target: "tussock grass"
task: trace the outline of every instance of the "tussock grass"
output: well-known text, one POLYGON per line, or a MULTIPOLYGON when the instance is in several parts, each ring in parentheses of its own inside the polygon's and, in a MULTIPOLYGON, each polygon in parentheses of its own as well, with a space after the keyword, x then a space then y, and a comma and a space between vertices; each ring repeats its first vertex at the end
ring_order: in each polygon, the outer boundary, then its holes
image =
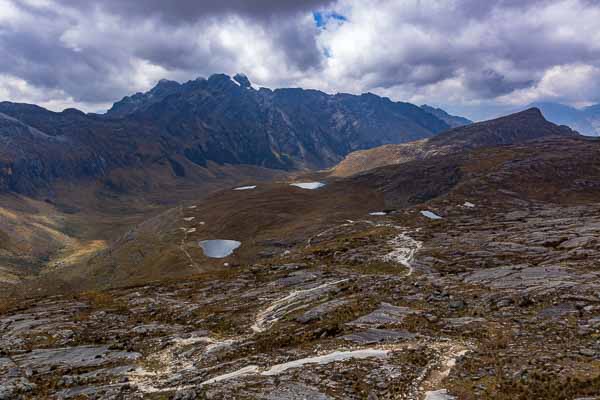
POLYGON ((127 303, 115 297, 112 293, 108 292, 94 291, 87 291, 89 292, 84 292, 77 296, 81 300, 87 302, 92 308, 97 309, 109 309, 119 311, 127 311, 127 303))
POLYGON ((17 305, 17 304, 16 300, 12 299, 0 299, 0 315, 9 312, 14 309, 17 305))

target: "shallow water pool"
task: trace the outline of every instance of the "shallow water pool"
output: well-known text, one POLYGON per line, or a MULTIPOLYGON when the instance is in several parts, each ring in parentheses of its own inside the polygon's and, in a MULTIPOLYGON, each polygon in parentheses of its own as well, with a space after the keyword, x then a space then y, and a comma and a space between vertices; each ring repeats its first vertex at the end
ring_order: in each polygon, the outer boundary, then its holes
POLYGON ((214 258, 224 258, 232 254, 235 250, 241 246, 241 242, 233 240, 205 240, 199 242, 199 245, 202 249, 204 253, 207 257, 214 258))

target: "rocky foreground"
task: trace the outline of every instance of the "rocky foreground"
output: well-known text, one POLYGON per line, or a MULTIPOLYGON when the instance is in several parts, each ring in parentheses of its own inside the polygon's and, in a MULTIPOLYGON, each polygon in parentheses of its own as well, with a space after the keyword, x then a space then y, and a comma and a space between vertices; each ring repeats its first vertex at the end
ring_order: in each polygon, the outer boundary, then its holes
POLYGON ((300 244, 278 240, 275 254, 265 254, 261 262, 250 265, 233 266, 182 281, 24 301, 4 305, 0 319, 0 399, 443 399, 588 399, 600 395, 600 222, 600 204, 565 206, 509 200, 464 203, 447 198, 428 205, 336 223, 300 244), (428 209, 443 219, 431 220, 420 213, 428 209))

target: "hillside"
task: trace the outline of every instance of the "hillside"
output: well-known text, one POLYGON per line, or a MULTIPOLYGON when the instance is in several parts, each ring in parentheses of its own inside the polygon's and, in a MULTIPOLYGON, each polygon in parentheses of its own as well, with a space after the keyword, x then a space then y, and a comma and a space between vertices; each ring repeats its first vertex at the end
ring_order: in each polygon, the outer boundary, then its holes
POLYGON ((414 160, 419 160, 445 154, 458 153, 477 148, 522 143, 541 138, 555 136, 577 136, 576 132, 565 126, 558 126, 546 120, 538 109, 533 108, 518 113, 492 120, 468 125, 449 130, 432 138, 399 145, 388 145, 377 148, 351 153, 341 162, 330 170, 333 176, 348 176, 382 166, 402 163, 414 160))
MULTIPOLYGON (((231 188, 217 192, 205 199, 172 209, 140 224, 92 259, 74 269, 57 271, 60 276, 46 275, 40 283, 42 287, 58 278, 61 290, 75 287, 96 289, 192 275, 199 272, 210 272, 222 269, 222 261, 204 257, 197 241, 209 238, 223 238, 237 240, 245 245, 228 260, 231 265, 246 265, 260 262, 287 249, 300 250, 309 238, 315 238, 333 224, 346 220, 359 220, 373 211, 411 209, 425 203, 440 201, 448 196, 459 198, 452 202, 469 201, 471 195, 479 202, 498 204, 506 198, 520 198, 532 202, 562 203, 571 205, 593 201, 599 193, 596 156, 600 142, 587 140, 578 136, 547 136, 536 141, 502 146, 481 146, 459 152, 440 153, 374 169, 346 178, 330 178, 321 173, 306 176, 300 180, 319 179, 327 185, 317 190, 304 190, 289 186, 289 179, 268 183, 247 182, 258 187, 253 189, 238 191, 231 188)), ((444 143, 451 144, 453 135, 444 143)))
POLYGON ((253 0, 0 0, 0 400, 600 400, 600 0, 417 0, 253 0))
POLYGON ((273 398, 362 399, 364 395, 421 399, 543 399, 588 398, 600 392, 600 378, 594 366, 600 353, 596 338, 599 316, 597 259, 599 255, 600 142, 543 122, 534 111, 508 119, 532 127, 546 127, 552 135, 508 128, 507 120, 493 121, 484 129, 454 132, 439 140, 447 149, 464 148, 375 169, 347 178, 333 178, 317 173, 264 183, 248 180, 243 187, 232 187, 167 211, 141 223, 84 263, 49 272, 19 289, 21 293, 52 293, 56 296, 4 303, 0 318, 0 373, 6 393, 42 398, 72 397, 85 393, 87 397, 268 399, 273 398), (203 245, 208 241, 236 243, 230 254, 212 255, 203 245), (535 139, 508 144, 520 138, 535 139))
MULTIPOLYGON (((5 232, 32 231, 31 239, 48 237, 47 245, 37 239, 37 245, 28 244, 33 251, 7 253, 6 259, 12 267, 4 269, 13 276, 26 276, 27 269, 19 271, 15 266, 27 256, 30 263, 49 256, 51 268, 33 268, 34 273, 57 273, 67 287, 110 287, 117 283, 137 283, 211 270, 216 265, 208 261, 199 266, 190 265, 180 248, 182 241, 201 235, 228 236, 236 240, 252 238, 252 244, 244 246, 236 262, 250 263, 257 261, 256 253, 274 251, 267 243, 284 236, 293 242, 315 233, 329 219, 354 218, 356 210, 382 209, 398 206, 397 199, 402 199, 402 206, 410 205, 445 193, 456 185, 465 167, 461 166, 472 150, 490 148, 497 152, 509 145, 532 143, 536 140, 556 138, 580 138, 574 131, 547 122, 535 108, 515 115, 450 130, 432 138, 400 145, 390 145, 352 154, 333 170, 333 174, 325 173, 292 175, 288 174, 273 175, 269 171, 233 169, 221 171, 217 176, 206 176, 204 183, 188 185, 186 190, 163 183, 151 190, 133 180, 118 197, 112 195, 113 190, 97 186, 85 189, 80 186, 79 191, 87 194, 79 197, 70 189, 57 193, 58 197, 71 199, 67 204, 76 211, 63 210, 52 203, 45 205, 46 211, 37 213, 41 219, 46 215, 57 215, 58 220, 49 224, 56 232, 48 236, 48 226, 42 230, 22 217, 14 217, 5 232), (356 176, 356 180, 335 180, 315 193, 290 188, 285 182, 294 179, 322 179, 329 175, 334 178, 345 175, 344 170, 356 176), (201 220, 207 225, 195 226, 193 235, 184 234, 189 224, 185 219, 201 220), (375 169, 389 164, 391 160, 403 169, 392 177, 387 169, 375 169), (233 192, 231 188, 241 184, 258 185, 258 190, 233 192), (410 191, 388 193, 390 185, 396 181, 402 182, 398 187, 410 191), (183 206, 160 213, 182 201, 186 204, 196 204, 193 209, 183 206), (130 224, 146 221, 132 230, 130 224), (95 246, 96 253, 88 253, 89 246, 95 246), (163 190, 169 190, 169 195, 164 197, 163 190), (85 227, 91 222, 96 229, 85 227), (115 239, 127 231, 126 237, 115 239), (56 257, 60 248, 62 256, 56 257), (338 201, 345 196, 346 202, 338 201)), ((155 170, 154 182, 159 182, 160 174, 155 170)), ((41 282, 54 281, 45 274, 41 282)), ((189 251, 198 253, 198 248, 189 251)))
POLYGON ((162 80, 150 91, 129 96, 115 103, 106 114, 86 114, 74 109, 52 112, 35 105, 0 102, 0 213, 0 237, 11 237, 0 247, 0 282, 15 282, 49 268, 83 261, 106 246, 130 227, 184 201, 204 198, 214 191, 251 181, 262 182, 296 173, 300 170, 328 167, 339 161, 349 152, 388 143, 398 143, 434 135, 448 128, 447 123, 411 104, 395 102, 372 94, 357 96, 346 94, 329 95, 315 90, 291 89, 255 89, 246 76, 217 74, 205 79, 201 78, 181 84, 173 81, 162 80))

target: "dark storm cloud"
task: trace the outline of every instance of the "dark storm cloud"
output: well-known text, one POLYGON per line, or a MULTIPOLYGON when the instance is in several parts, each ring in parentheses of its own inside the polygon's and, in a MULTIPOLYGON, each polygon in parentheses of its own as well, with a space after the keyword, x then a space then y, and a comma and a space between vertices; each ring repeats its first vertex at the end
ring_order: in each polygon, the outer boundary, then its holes
POLYGON ((488 70, 477 71, 472 73, 467 77, 466 82, 469 88, 484 98, 492 98, 510 93, 515 90, 524 88, 531 85, 535 82, 531 80, 521 81, 514 81, 509 80, 503 75, 493 70, 487 69, 488 70))
MULTIPOLYGON (((322 61, 323 55, 317 46, 316 39, 317 28, 311 25, 299 24, 295 17, 300 13, 308 13, 331 5, 335 0, 218 0, 181 0, 175 1, 153 0, 104 0, 100 2, 73 0, 58 0, 61 4, 89 11, 99 9, 109 14, 128 19, 145 20, 155 18, 159 18, 163 24, 170 25, 192 24, 205 21, 216 24, 232 15, 253 21, 261 26, 272 39, 276 46, 283 51, 288 62, 302 71, 318 67, 322 61)), ((143 44, 139 54, 151 61, 172 69, 182 68, 191 69, 200 62, 205 62, 191 43, 174 43, 167 37, 157 37, 152 40, 160 42, 143 44)), ((228 50, 213 44, 210 56, 218 58, 227 57, 228 50)))
POLYGON ((79 52, 58 43, 56 39, 64 32, 65 25, 51 25, 39 26, 37 30, 32 29, 27 31, 8 27, 0 28, 0 57, 3 61, 0 65, 0 73, 7 74, 17 77, 36 87, 58 89, 71 94, 76 94, 77 101, 88 102, 99 102, 114 99, 114 90, 119 88, 111 84, 105 77, 121 68, 127 68, 127 61, 110 52, 102 54, 95 52, 79 52))
POLYGON ((433 102, 441 105, 462 103, 466 110, 478 102, 486 107, 492 102, 526 102, 546 99, 579 102, 600 101, 600 42, 600 0, 307 0, 226 0, 216 1, 114 0, 92 1, 70 0, 0 0, 0 95, 13 99, 77 104, 88 109, 102 106, 134 91, 147 89, 159 78, 184 80, 219 72, 244 72, 259 84, 270 86, 288 85, 313 87, 329 91, 377 91, 399 100, 433 102))
POLYGON ((323 60, 323 53, 319 50, 316 37, 318 32, 316 26, 309 24, 299 25, 296 23, 289 21, 285 23, 278 23, 276 29, 271 30, 276 43, 285 50, 287 58, 301 71, 305 71, 314 68, 319 68, 323 60))
POLYGON ((179 24, 183 21, 192 22, 210 16, 228 14, 244 15, 259 18, 267 18, 320 8, 331 4, 334 0, 210 0, 179 0, 175 1, 155 0, 104 0, 100 2, 75 0, 59 0, 65 5, 89 10, 98 7, 109 13, 131 18, 144 18, 158 16, 171 23, 179 24))
POLYGON ((161 76, 144 76, 148 71, 167 74, 172 78, 189 79, 218 72, 234 73, 240 68, 250 68, 266 58, 292 72, 319 68, 324 56, 317 46, 316 37, 318 32, 311 19, 311 10, 331 4, 331 0, 289 1, 285 0, 259 1, 167 1, 149 0, 139 1, 107 0, 100 2, 65 0, 56 0, 47 6, 12 0, 0 0, 0 9, 4 3, 19 13, 5 24, 0 21, 0 94, 2 76, 15 77, 40 90, 60 90, 76 102, 89 103, 106 103, 117 99, 161 76))

